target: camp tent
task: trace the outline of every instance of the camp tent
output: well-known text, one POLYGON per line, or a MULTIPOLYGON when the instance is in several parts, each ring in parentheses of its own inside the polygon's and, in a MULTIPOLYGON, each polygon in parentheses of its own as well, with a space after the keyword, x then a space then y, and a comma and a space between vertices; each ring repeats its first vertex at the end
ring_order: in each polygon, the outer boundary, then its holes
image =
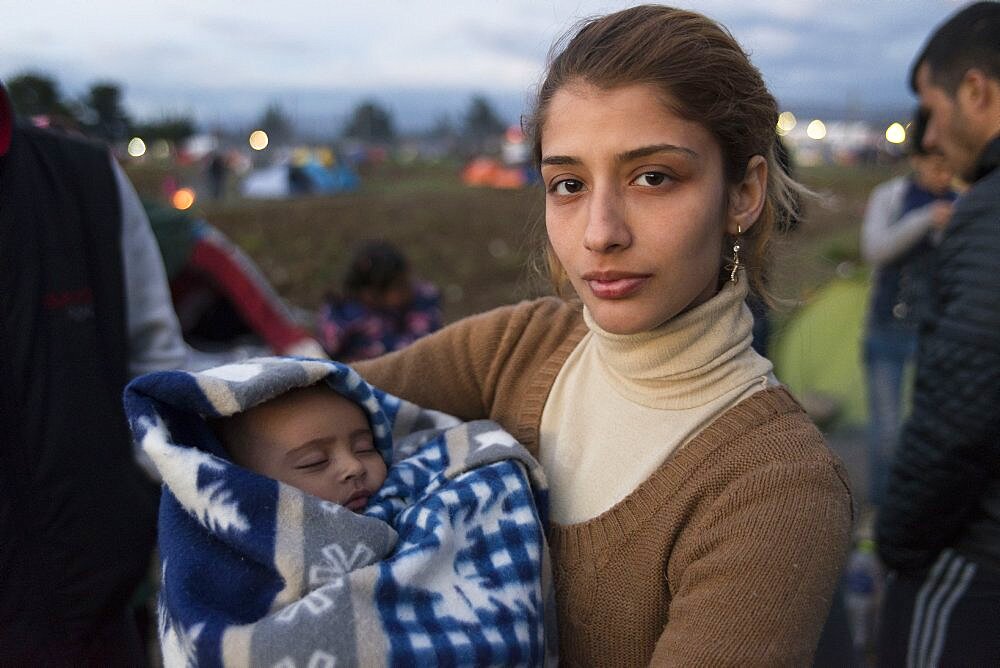
POLYGON ((770 352, 778 378, 789 387, 797 397, 821 396, 831 398, 837 405, 836 424, 860 426, 867 422, 867 402, 862 359, 862 336, 870 284, 868 271, 856 271, 851 277, 834 279, 818 290, 776 333, 770 352))
POLYGON ((287 162, 277 164, 253 170, 244 179, 242 185, 242 193, 244 197, 262 199, 284 198, 302 194, 330 194, 356 191, 360 184, 360 179, 354 171, 345 165, 339 165, 329 168, 323 166, 315 162, 308 162, 298 165, 287 162))

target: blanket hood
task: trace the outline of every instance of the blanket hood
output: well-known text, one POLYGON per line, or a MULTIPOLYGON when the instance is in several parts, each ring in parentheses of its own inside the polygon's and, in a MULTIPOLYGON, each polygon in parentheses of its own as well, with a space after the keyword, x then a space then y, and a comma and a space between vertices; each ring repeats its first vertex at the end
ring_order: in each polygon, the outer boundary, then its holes
MULTIPOLYGON (((350 367, 334 361, 273 357, 263 357, 194 372, 182 371, 166 371, 147 374, 132 381, 125 390, 125 408, 137 444, 141 445, 152 424, 163 423, 170 435, 171 444, 180 447, 193 447, 228 461, 228 456, 208 425, 209 420, 237 414, 295 389, 324 382, 335 391, 357 403, 368 416, 378 450, 388 462, 391 458, 391 422, 400 406, 400 400, 370 386, 350 367)), ((138 454, 144 466, 149 469, 148 448, 138 454)))

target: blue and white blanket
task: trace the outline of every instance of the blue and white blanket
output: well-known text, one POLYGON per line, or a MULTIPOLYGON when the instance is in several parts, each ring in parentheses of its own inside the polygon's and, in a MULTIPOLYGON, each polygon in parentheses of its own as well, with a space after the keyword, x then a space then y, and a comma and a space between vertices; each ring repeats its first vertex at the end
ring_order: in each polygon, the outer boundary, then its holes
POLYGON ((554 663, 556 648, 553 596, 544 528, 547 492, 538 463, 506 432, 490 421, 463 423, 449 416, 420 408, 369 386, 350 368, 334 362, 285 358, 260 358, 194 373, 178 371, 152 373, 136 379, 126 388, 125 406, 136 443, 164 483, 158 530, 162 577, 159 607, 161 644, 166 666, 540 665, 554 663), (232 464, 207 420, 236 413, 291 390, 323 381, 361 405, 369 416, 378 449, 390 465, 386 481, 362 515, 232 464))

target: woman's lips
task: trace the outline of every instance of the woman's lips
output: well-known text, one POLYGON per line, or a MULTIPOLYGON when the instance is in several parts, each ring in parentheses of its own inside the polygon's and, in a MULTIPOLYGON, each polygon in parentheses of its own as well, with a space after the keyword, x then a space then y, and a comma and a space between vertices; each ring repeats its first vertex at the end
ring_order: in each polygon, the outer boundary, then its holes
POLYGON ((586 274, 582 277, 595 297, 602 299, 620 299, 628 297, 639 291, 649 279, 650 275, 620 273, 614 272, 596 272, 586 274))

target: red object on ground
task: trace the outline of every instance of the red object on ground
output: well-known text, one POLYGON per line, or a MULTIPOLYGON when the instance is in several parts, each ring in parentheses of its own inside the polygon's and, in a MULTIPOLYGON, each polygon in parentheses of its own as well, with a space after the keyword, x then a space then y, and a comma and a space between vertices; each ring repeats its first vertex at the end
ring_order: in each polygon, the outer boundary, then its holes
POLYGON ((173 297, 180 315, 184 301, 206 287, 226 298, 251 330, 259 336, 274 351, 281 354, 312 338, 310 334, 296 323, 268 282, 234 244, 219 233, 207 233, 199 236, 194 245, 186 267, 171 283, 173 297))

